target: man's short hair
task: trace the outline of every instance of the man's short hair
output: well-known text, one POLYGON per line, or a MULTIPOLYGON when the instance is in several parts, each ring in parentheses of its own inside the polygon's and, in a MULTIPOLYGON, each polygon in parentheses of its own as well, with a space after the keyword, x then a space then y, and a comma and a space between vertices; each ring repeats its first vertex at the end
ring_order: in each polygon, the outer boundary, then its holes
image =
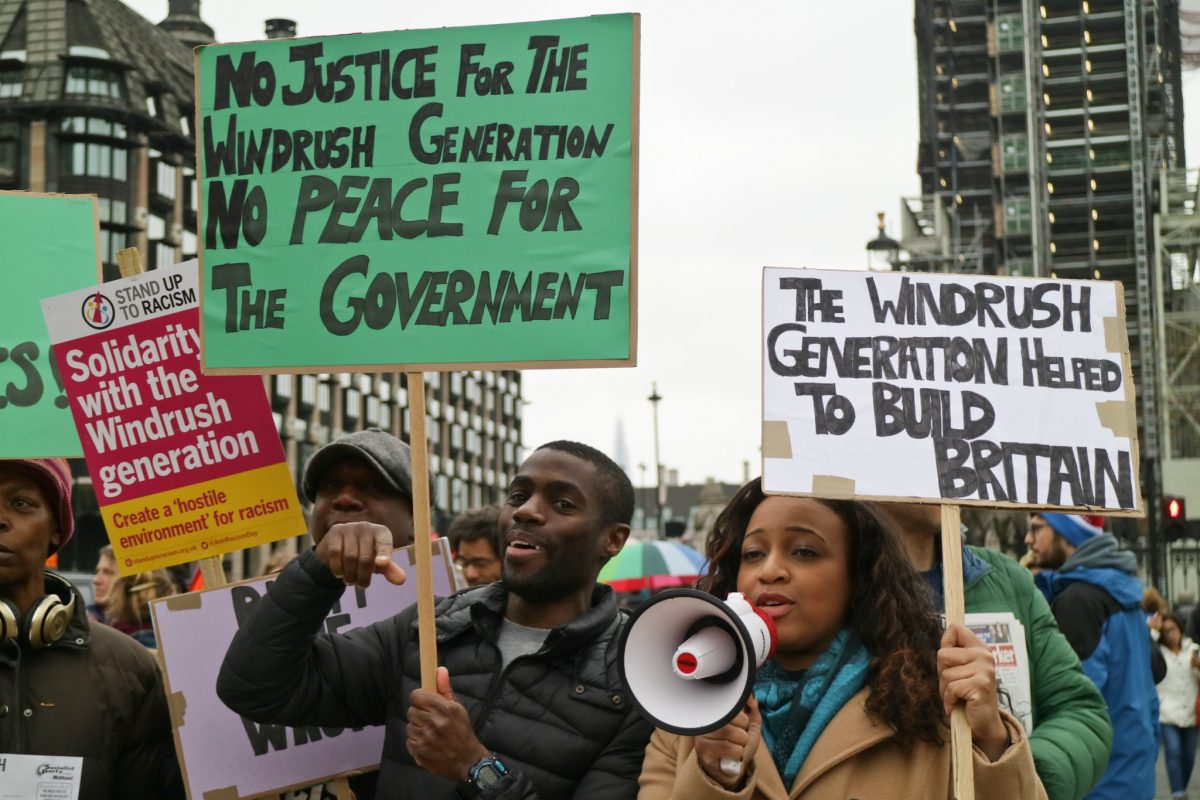
POLYGON ((603 522, 629 525, 632 519, 635 502, 635 495, 631 481, 623 469, 604 453, 588 445, 568 440, 557 440, 542 445, 535 450, 549 449, 567 453, 588 462, 594 466, 598 474, 597 488, 599 492, 601 503, 600 515, 603 522))
POLYGON ((473 542, 482 539, 487 539, 498 557, 503 553, 499 520, 500 512, 500 504, 493 504, 476 509, 469 509, 459 514, 450 525, 448 532, 451 549, 457 552, 463 542, 473 542))

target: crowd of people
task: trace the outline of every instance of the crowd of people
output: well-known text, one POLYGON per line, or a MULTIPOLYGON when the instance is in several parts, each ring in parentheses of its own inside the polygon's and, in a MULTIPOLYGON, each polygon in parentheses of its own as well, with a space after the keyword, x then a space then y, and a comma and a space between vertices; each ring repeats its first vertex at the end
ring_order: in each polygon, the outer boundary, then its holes
MULTIPOLYGON (((720 598, 739 591, 774 622, 778 644, 755 676, 745 707, 717 730, 689 735, 655 728, 642 716, 622 680, 617 655, 630 618, 597 575, 629 538, 635 495, 627 475, 607 456, 584 444, 556 440, 534 450, 511 479, 501 504, 463 513, 447 531, 465 588, 436 602, 439 665, 435 688, 422 688, 415 606, 374 625, 337 634, 322 633, 324 620, 347 586, 407 579, 390 554, 413 538, 413 479, 409 447, 388 433, 372 430, 350 434, 318 450, 303 470, 313 546, 285 563, 230 645, 216 683, 220 701, 255 723, 332 727, 385 726, 380 769, 351 781, 356 798, 919 798, 952 796, 949 714, 961 706, 970 732, 976 798, 1153 799, 1156 761, 1162 747, 1173 796, 1185 797, 1196 754, 1200 649, 1187 634, 1187 620, 1163 607, 1146 612, 1134 557, 1095 518, 1046 512, 1029 517, 1027 568, 993 550, 961 544, 966 611, 1011 612, 1025 630, 1032 708, 1030 729, 1006 711, 991 651, 963 624, 943 624, 941 522, 937 506, 767 496, 756 479, 741 488, 716 520, 706 542, 707 571, 696 588, 720 598)), ((82 800, 183 797, 148 603, 179 590, 165 571, 119 576, 109 547, 98 556, 92 606, 44 564, 73 534, 69 469, 62 460, 0 460, 0 752, 82 756, 82 800)))

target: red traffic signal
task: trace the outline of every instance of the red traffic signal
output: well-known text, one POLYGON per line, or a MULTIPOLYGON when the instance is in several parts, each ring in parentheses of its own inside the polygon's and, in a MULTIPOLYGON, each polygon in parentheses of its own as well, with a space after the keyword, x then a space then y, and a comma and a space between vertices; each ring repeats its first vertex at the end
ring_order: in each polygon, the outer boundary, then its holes
POLYGON ((1183 498, 1177 497, 1165 497, 1163 500, 1163 520, 1169 522, 1183 522, 1186 518, 1185 502, 1183 498))

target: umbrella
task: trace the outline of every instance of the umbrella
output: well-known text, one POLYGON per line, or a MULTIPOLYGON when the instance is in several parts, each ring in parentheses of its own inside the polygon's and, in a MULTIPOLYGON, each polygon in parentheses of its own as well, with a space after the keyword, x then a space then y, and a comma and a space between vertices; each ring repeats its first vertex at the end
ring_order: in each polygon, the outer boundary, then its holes
POLYGON ((597 580, 610 585, 617 591, 632 591, 690 585, 696 578, 704 573, 704 557, 693 548, 676 541, 628 541, 623 549, 602 568, 597 580))

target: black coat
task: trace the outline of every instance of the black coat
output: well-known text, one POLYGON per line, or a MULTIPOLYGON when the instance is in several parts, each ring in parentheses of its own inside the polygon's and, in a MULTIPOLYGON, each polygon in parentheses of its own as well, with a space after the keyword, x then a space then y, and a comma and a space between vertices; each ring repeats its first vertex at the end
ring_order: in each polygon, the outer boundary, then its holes
POLYGON ((159 671, 149 651, 130 637, 100 623, 89 623, 83 598, 61 577, 47 572, 46 588, 66 600, 68 591, 76 595, 75 613, 62 638, 45 649, 33 649, 13 641, 0 645, 0 753, 83 757, 81 800, 159 800, 183 796, 164 691, 159 671))
MULTIPOLYGON (((502 583, 461 592, 436 603, 438 662, 449 670, 453 692, 469 713, 478 739, 504 761, 510 775, 482 796, 488 800, 524 798, 636 798, 643 754, 652 727, 635 711, 620 680, 617 665, 619 633, 626 621, 609 586, 597 586, 589 612, 550 633, 538 653, 517 658, 503 671, 496 642, 507 599, 502 583)), ((415 605, 382 622, 338 635, 319 634, 324 618, 346 587, 309 551, 288 565, 248 617, 229 648, 218 678, 217 693, 232 710, 260 723, 338 727, 383 724, 387 725, 378 783, 378 798, 456 798, 454 783, 419 769, 405 748, 405 729, 409 695, 420 686, 417 616, 415 605)))

